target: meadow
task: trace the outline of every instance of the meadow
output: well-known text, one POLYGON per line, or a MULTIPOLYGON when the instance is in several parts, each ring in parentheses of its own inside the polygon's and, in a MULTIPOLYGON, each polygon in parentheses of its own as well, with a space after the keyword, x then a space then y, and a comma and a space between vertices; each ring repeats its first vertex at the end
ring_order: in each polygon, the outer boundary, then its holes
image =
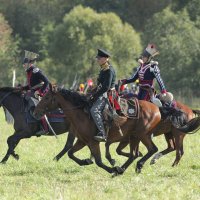
MULTIPOLYGON (((80 167, 73 161, 69 159, 67 155, 62 158, 59 162, 53 161, 53 157, 62 149, 66 141, 67 134, 63 134, 56 139, 55 137, 42 136, 37 138, 25 139, 20 142, 16 149, 16 153, 21 157, 18 161, 11 157, 6 164, 0 164, 0 200, 80 200, 106 199, 123 200, 136 199, 149 200, 196 200, 200 199, 200 147, 199 143, 200 131, 192 135, 185 136, 184 147, 185 152, 179 165, 173 168, 171 166, 175 158, 175 152, 172 153, 162 158, 154 165, 149 165, 150 159, 145 165, 141 174, 135 174, 135 168, 136 162, 134 162, 122 176, 118 176, 114 178, 109 174, 94 164, 89 166, 80 167)), ((3 111, 1 107, 0 112, 0 159, 2 159, 7 150, 7 137, 13 133, 13 128, 11 124, 7 124, 5 120, 3 111)), ((158 146, 159 150, 163 150, 166 146, 164 135, 154 138, 154 143, 158 146)), ((111 146, 112 155, 116 160, 118 165, 122 164, 127 159, 119 156, 115 153, 117 143, 111 146)), ((90 156, 89 150, 85 147, 82 151, 75 154, 80 157, 85 158, 90 156)), ((101 144, 102 155, 103 159, 105 147, 101 144)), ((146 150, 141 144, 141 152, 146 154, 146 150)), ((108 164, 104 158, 103 161, 108 164)))

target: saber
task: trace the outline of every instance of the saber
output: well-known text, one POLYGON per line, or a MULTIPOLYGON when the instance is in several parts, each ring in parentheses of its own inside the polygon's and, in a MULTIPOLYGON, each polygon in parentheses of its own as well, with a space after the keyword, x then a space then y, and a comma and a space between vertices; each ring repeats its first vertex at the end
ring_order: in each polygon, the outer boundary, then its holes
POLYGON ((46 121, 48 126, 56 138, 57 140, 58 138, 55 132, 50 124, 46 115, 45 113, 44 117, 46 121))

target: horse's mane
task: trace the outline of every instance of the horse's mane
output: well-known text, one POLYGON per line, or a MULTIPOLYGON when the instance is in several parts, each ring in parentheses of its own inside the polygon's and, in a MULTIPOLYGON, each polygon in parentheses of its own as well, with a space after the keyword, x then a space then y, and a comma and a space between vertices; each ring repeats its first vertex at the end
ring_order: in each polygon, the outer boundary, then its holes
POLYGON ((64 89, 63 88, 59 90, 61 95, 67 100, 70 101, 73 105, 83 107, 87 107, 89 105, 86 95, 78 93, 78 92, 70 90, 64 89))
POLYGON ((0 90, 0 92, 9 92, 14 93, 18 95, 21 95, 21 92, 18 88, 14 87, 1 87, 0 90))

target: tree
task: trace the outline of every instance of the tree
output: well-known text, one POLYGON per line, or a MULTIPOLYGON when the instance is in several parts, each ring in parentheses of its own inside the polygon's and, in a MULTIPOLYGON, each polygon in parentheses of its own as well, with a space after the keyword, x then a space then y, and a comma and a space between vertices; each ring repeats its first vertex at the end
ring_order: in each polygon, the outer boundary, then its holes
POLYGON ((85 80, 88 76, 93 77, 99 69, 95 63, 95 56, 98 48, 102 48, 108 50, 112 55, 112 62, 118 73, 118 78, 127 75, 136 64, 135 58, 138 56, 141 51, 140 38, 139 34, 127 23, 123 24, 119 17, 113 13, 103 13, 99 14, 90 8, 85 8, 81 6, 77 6, 69 13, 65 15, 63 22, 55 26, 52 24, 48 24, 43 30, 41 36, 41 41, 43 41, 43 47, 49 51, 45 53, 55 62, 49 65, 47 69, 52 72, 56 70, 55 76, 57 80, 62 80, 66 78, 71 82, 76 74, 81 74, 82 78, 85 80))
POLYGON ((0 39, 1 37, 0 44, 0 61, 1 59, 0 66, 0 72, 1 70, 0 77, 0 86, 12 86, 12 71, 16 66, 17 62, 17 58, 15 61, 16 56, 18 52, 17 45, 18 44, 11 35, 12 34, 12 30, 8 24, 8 23, 4 18, 4 17, 0 12, 0 39))
POLYGON ((199 59, 200 53, 200 31, 190 19, 186 10, 181 11, 176 14, 171 11, 169 7, 162 12, 154 15, 153 19, 149 20, 146 26, 145 31, 145 35, 143 35, 144 40, 147 44, 150 41, 154 42, 158 45, 161 54, 159 58, 163 76, 168 86, 169 90, 178 91, 181 89, 185 90, 187 92, 189 88, 197 94, 198 89, 200 85, 200 70, 198 66, 200 63, 199 59))

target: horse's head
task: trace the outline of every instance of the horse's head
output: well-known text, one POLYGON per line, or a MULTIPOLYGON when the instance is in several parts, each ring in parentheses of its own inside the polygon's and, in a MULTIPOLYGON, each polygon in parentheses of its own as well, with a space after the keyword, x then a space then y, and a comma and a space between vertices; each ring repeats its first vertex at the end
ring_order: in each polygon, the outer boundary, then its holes
POLYGON ((57 98, 58 88, 59 87, 50 85, 50 89, 49 90, 43 97, 36 107, 33 114, 34 114, 35 117, 39 119, 45 114, 50 111, 57 110, 55 109, 59 108, 59 103, 58 105, 57 98))

